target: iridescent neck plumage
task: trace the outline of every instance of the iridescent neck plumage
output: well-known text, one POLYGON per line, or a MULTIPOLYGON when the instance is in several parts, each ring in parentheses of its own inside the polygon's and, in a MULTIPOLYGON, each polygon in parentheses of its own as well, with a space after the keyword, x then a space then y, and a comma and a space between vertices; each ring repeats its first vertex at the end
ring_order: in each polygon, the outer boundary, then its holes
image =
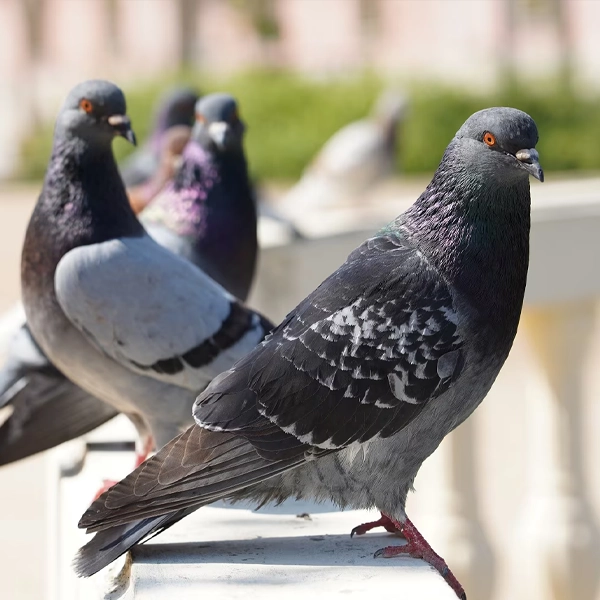
POLYGON ((450 146, 430 184, 413 206, 396 220, 395 225, 408 233, 425 256, 456 289, 463 293, 482 313, 493 320, 502 313, 504 306, 521 306, 525 286, 528 263, 530 218, 530 196, 528 179, 524 177, 503 186, 496 181, 490 181, 465 167, 450 146))
MULTIPOLYGON (((86 231, 93 232, 93 241, 129 235, 139 235, 142 230, 129 204, 126 192, 118 171, 110 143, 94 143, 75 137, 70 138, 59 135, 56 138, 46 174, 40 202, 48 213, 54 215, 59 220, 68 220, 72 225, 64 230, 75 236, 86 231)), ((86 243, 83 239, 78 243, 86 243)))
POLYGON ((206 219, 207 201, 212 190, 221 180, 217 165, 211 154, 203 149, 197 142, 191 139, 186 146, 182 155, 182 164, 174 178, 144 212, 144 219, 153 222, 160 222, 179 235, 200 238, 206 233, 206 219))

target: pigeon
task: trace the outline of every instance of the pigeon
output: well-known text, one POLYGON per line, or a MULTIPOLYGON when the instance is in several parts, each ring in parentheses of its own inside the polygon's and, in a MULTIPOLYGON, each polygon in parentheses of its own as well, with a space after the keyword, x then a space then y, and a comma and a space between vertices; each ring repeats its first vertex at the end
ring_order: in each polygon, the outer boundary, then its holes
POLYGON ((57 119, 51 156, 40 197, 28 225, 22 255, 22 294, 28 326, 37 343, 53 365, 72 381, 132 420, 140 435, 144 452, 163 445, 192 422, 191 407, 197 394, 215 377, 254 347, 272 326, 264 317, 246 307, 194 265, 163 248, 148 235, 131 210, 112 152, 111 140, 120 135, 132 142, 136 140, 125 112, 125 99, 121 90, 109 81, 93 80, 79 84, 69 94, 57 119))
POLYGON ((108 421, 118 414, 114 408, 92 396, 71 382, 50 363, 33 338, 27 326, 25 322, 15 333, 9 345, 10 353, 0 375, 0 409, 9 407, 10 413, 0 427, 0 467, 48 449, 87 433, 108 421))
POLYGON ((174 126, 165 132, 161 146, 159 164, 156 171, 151 178, 139 185, 127 188, 130 205, 136 214, 140 214, 148 205, 164 188, 169 181, 173 178, 181 163, 181 155, 190 138, 191 128, 184 126, 174 126))
POLYGON ((145 144, 129 156, 121 165, 120 172, 126 187, 134 187, 145 183, 153 177, 160 166, 160 157, 164 142, 164 136, 169 129, 176 126, 183 126, 190 128, 194 121, 194 108, 199 95, 196 90, 186 87, 180 87, 169 91, 159 100, 154 120, 153 130, 145 144))
POLYGON ((144 211, 141 220, 148 233, 165 247, 190 260, 237 298, 243 301, 247 299, 254 276, 258 251, 256 205, 243 148, 244 123, 240 120, 237 101, 229 94, 215 93, 203 97, 196 103, 196 120, 191 137, 182 154, 182 162, 174 178, 144 211))
MULTIPOLYGON (((253 197, 250 192, 241 143, 242 125, 234 123, 226 145, 220 149, 202 137, 204 113, 214 112, 213 122, 218 123, 218 110, 224 111, 224 118, 234 117, 236 103, 232 97, 220 94, 206 97, 198 103, 198 123, 195 131, 200 143, 204 144, 216 163, 213 167, 221 178, 220 182, 210 179, 206 195, 193 186, 203 182, 202 173, 195 170, 191 182, 172 183, 169 191, 139 215, 142 222, 151 235, 166 247, 206 270, 224 276, 217 279, 229 292, 245 300, 250 287, 257 257, 256 220, 253 197), (229 229, 236 263, 231 265, 223 264, 222 255, 229 251, 219 243, 223 231, 229 229), (203 220, 198 222, 199 210, 205 206, 203 220), (240 167, 228 172, 228 161, 240 167), (244 240, 250 240, 246 248, 238 248, 244 240), (192 192, 193 202, 182 202, 190 198, 192 192), (215 236, 214 228, 221 228, 215 236)), ((88 394, 69 380, 54 367, 35 342, 26 324, 24 314, 18 314, 13 326, 14 338, 8 349, 9 360, 0 373, 0 406, 10 405, 13 412, 0 428, 0 465, 24 458, 89 432, 115 416, 119 413, 104 402, 88 394)), ((163 171, 171 168, 173 153, 181 155, 181 148, 189 139, 187 128, 175 126, 165 134, 165 162, 163 171)), ((146 455, 144 449, 135 460, 138 465, 146 455)), ((164 172, 159 176, 164 179, 162 188, 170 177, 164 172)), ((131 193, 128 189, 130 204, 135 209, 131 193)), ((217 125, 217 131, 230 128, 217 125)), ((187 164, 188 173, 193 168, 187 164)))
POLYGON ((348 124, 334 134, 325 144, 318 154, 306 168, 300 180, 284 197, 281 202, 281 207, 287 214, 301 216, 309 208, 317 209, 342 203, 347 203, 349 199, 358 198, 364 201, 364 196, 372 193, 373 188, 392 174, 396 157, 398 130, 399 125, 406 115, 408 104, 406 97, 397 91, 390 89, 383 92, 376 102, 371 116, 348 124))
POLYGON ((528 267, 530 216, 529 175, 544 180, 537 150, 538 130, 531 116, 511 107, 485 109, 469 117, 449 144, 430 183, 414 205, 350 254, 345 263, 294 309, 255 349, 211 382, 194 403, 194 425, 174 439, 91 505, 78 525, 97 535, 76 555, 75 568, 80 577, 92 575, 139 542, 156 535, 196 509, 219 499, 250 499, 260 504, 294 498, 334 502, 342 508, 378 508, 387 518, 364 526, 392 524, 407 539, 407 545, 381 548, 376 557, 407 555, 423 559, 434 566, 461 599, 467 595, 444 561, 431 548, 404 511, 407 494, 421 465, 447 434, 468 417, 487 394, 509 353, 519 324, 528 267))

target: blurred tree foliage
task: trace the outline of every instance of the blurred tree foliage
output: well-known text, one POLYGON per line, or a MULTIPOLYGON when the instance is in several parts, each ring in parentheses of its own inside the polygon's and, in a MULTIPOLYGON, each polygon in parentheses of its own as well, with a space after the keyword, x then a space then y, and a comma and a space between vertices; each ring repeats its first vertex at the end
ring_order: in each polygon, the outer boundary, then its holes
POLYGON ((230 0, 232 5, 246 14, 249 18, 254 28, 263 39, 275 39, 279 37, 279 26, 275 11, 275 5, 273 0, 230 0))
MULTIPOLYGON (((195 85, 204 93, 215 91, 229 91, 239 99, 242 117, 248 126, 246 147, 252 173, 258 179, 295 180, 320 147, 334 132, 347 123, 365 116, 384 84, 373 74, 357 78, 320 81, 280 72, 257 71, 236 75, 225 79, 188 73, 142 86, 123 86, 127 96, 129 110, 139 141, 148 134, 155 99, 168 87, 177 82, 195 85)), ((471 113, 488 106, 501 105, 520 108, 533 116, 540 130, 539 149, 545 171, 600 170, 600 96, 584 97, 577 94, 568 86, 558 83, 528 87, 512 82, 491 93, 483 95, 436 85, 419 84, 404 88, 410 97, 410 108, 401 132, 401 150, 398 165, 406 173, 429 173, 436 168, 445 147, 458 128, 471 113)), ((50 151, 52 129, 49 124, 44 130, 38 131, 24 142, 21 176, 28 179, 42 178, 50 151)), ((132 150, 125 142, 117 141, 114 147, 119 158, 132 150)))

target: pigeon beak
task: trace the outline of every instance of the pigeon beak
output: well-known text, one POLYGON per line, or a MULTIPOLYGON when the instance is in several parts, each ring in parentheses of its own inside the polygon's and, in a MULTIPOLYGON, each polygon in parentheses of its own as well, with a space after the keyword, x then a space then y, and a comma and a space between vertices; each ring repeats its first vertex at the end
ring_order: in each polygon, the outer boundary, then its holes
POLYGON ((228 122, 221 121, 210 123, 208 127, 208 134, 219 150, 225 150, 229 144, 231 137, 231 128, 228 122))
POLYGON ((519 161, 521 166, 542 183, 544 180, 544 173, 539 161, 539 156, 538 151, 532 148, 530 149, 523 149, 518 151, 515 155, 516 159, 519 161))
POLYGON ((108 123, 114 130, 115 134, 124 138, 135 146, 137 145, 135 133, 133 131, 131 127, 131 122, 128 116, 124 115, 111 115, 108 119, 108 123))

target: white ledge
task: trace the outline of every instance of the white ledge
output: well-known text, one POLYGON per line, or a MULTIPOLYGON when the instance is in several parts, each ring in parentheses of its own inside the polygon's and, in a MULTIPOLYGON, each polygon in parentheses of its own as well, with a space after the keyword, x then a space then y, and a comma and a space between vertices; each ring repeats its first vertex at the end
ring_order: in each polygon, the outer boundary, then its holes
POLYGON ((374 513, 363 511, 333 512, 334 508, 291 502, 277 508, 272 507, 256 512, 244 508, 220 506, 203 508, 154 540, 134 549, 124 599, 153 600, 175 597, 179 600, 197 598, 233 598, 280 599, 283 590, 286 598, 326 598, 339 595, 366 598, 370 595, 401 587, 402 596, 414 600, 439 600, 456 598, 440 576, 427 564, 411 558, 373 559, 373 553, 382 546, 404 543, 399 537, 384 533, 373 533, 351 539, 349 533, 353 526, 378 517, 374 513))
MULTIPOLYGON (((54 451, 55 475, 58 479, 57 535, 51 537, 59 542, 59 547, 53 546, 48 551, 59 562, 50 568, 56 575, 53 599, 94 600, 234 599, 250 597, 254 600, 281 599, 282 592, 290 599, 311 597, 315 599, 343 596, 361 598, 395 589, 402 589, 401 597, 413 600, 455 600, 456 596, 434 569, 422 561, 406 557, 374 560, 373 555, 380 547, 405 543, 401 537, 379 530, 350 539, 350 532, 354 526, 377 519, 380 514, 374 511, 340 511, 333 505, 288 501, 279 506, 268 505, 255 512, 253 504, 228 505, 220 502, 200 509, 154 539, 133 549, 127 558, 119 561, 89 579, 77 579, 70 565, 76 549, 91 538, 76 528, 76 523, 104 476, 121 478, 131 469, 133 459, 132 452, 87 450, 81 471, 73 476, 64 473, 62 452, 54 451)), ((90 435, 96 443, 132 439, 133 429, 123 416, 90 435)))

